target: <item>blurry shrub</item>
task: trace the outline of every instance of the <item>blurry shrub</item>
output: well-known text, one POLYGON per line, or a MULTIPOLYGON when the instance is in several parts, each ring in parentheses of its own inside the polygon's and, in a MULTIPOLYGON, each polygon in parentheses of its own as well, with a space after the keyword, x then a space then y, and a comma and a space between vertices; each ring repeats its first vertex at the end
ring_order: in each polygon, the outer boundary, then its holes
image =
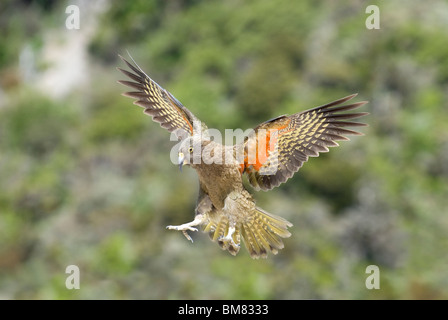
POLYGON ((98 271, 114 274, 126 274, 130 272, 134 269, 137 260, 136 249, 128 235, 124 233, 117 232, 103 240, 98 246, 94 263, 96 264, 98 271))
POLYGON ((68 141, 70 127, 76 123, 76 117, 68 105, 59 103, 52 100, 33 91, 28 91, 18 95, 13 105, 1 111, 0 124, 0 145, 4 148, 27 153, 32 156, 41 157, 50 153, 59 148, 63 148, 68 141))
MULTIPOLYGON (((91 105, 92 107, 84 121, 84 126, 83 130, 84 136, 89 142, 95 144, 107 141, 116 140, 132 140, 138 138, 142 133, 145 125, 151 121, 151 118, 143 114, 143 108, 133 105, 131 99, 120 96, 120 92, 131 91, 133 90, 112 82, 113 91, 109 85, 104 88, 98 88, 92 99, 91 105)), ((124 76, 120 78, 120 73, 117 72, 117 79, 124 79, 124 76)))

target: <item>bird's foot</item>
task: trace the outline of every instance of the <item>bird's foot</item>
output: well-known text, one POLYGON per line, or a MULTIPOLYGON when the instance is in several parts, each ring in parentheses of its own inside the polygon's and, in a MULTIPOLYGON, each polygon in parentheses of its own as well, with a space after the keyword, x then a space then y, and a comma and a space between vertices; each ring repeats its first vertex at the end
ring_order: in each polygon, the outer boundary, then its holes
POLYGON ((177 226, 173 226, 171 225, 166 227, 167 229, 172 230, 182 231, 182 232, 187 239, 193 243, 193 240, 187 231, 198 231, 198 229, 194 227, 203 223, 205 219, 205 216, 200 214, 201 215, 196 215, 195 219, 193 221, 177 226))
POLYGON ((187 230, 192 231, 198 231, 198 229, 190 226, 188 222, 187 224, 183 224, 178 226, 173 226, 171 225, 166 227, 167 229, 172 230, 182 231, 182 232, 187 239, 193 243, 193 239, 191 237, 187 232, 187 230))
POLYGON ((227 235, 219 238, 218 241, 220 241, 227 245, 231 244, 235 247, 240 247, 240 244, 235 243, 234 238, 233 240, 233 235, 235 232, 235 228, 233 227, 229 227, 227 235))

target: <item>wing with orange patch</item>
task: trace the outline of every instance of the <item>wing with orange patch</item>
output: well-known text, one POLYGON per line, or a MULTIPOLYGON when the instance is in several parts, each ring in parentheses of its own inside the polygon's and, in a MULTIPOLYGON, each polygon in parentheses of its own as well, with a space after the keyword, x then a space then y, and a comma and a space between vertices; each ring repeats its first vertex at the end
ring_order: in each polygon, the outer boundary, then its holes
POLYGON ((244 162, 241 167, 241 171, 247 174, 250 182, 256 189, 269 190, 285 182, 297 172, 310 157, 318 157, 320 152, 329 152, 328 147, 338 146, 337 140, 350 140, 344 135, 363 135, 361 133, 344 127, 366 126, 367 124, 345 120, 362 117, 368 114, 364 112, 350 113, 341 113, 339 112, 355 109, 367 103, 365 101, 343 106, 340 105, 356 96, 355 94, 322 106, 288 116, 281 116, 261 124, 255 128, 253 135, 248 137, 244 143, 244 162))
POLYGON ((160 123, 162 127, 171 132, 175 131, 179 138, 184 138, 188 135, 192 135, 195 130, 202 130, 205 126, 185 107, 169 92, 164 89, 143 72, 143 71, 137 64, 133 65, 121 56, 120 57, 130 69, 130 71, 119 68, 117 69, 134 81, 119 80, 118 82, 136 90, 137 91, 127 92, 122 95, 137 99, 133 103, 144 108, 144 113, 151 116, 153 120, 160 123))

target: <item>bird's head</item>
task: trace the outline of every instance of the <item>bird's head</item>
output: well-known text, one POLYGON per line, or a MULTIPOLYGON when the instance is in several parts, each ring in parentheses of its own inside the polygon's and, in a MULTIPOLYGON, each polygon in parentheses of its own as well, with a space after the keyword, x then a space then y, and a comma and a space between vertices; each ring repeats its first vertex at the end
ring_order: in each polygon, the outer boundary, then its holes
POLYGON ((201 158, 203 147, 203 142, 200 137, 192 136, 183 140, 179 148, 178 155, 178 162, 179 168, 182 172, 182 168, 184 165, 188 165, 194 168, 196 165, 201 164, 202 160, 201 158))

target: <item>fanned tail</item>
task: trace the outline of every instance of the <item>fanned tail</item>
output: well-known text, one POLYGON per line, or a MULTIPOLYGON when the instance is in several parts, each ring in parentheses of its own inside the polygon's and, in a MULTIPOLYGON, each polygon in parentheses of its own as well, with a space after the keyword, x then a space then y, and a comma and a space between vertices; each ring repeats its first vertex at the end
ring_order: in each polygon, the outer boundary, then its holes
POLYGON ((241 237, 250 255, 253 259, 266 258, 269 252, 276 254, 284 247, 282 238, 286 238, 291 235, 287 228, 293 226, 290 222, 278 216, 273 215, 256 206, 248 216, 243 221, 238 223, 231 223, 226 215, 215 216, 215 219, 211 219, 204 229, 204 232, 208 232, 211 240, 216 241, 223 250, 229 251, 232 255, 236 255, 239 251, 241 237), (229 229, 233 227, 236 230, 229 236, 229 229))
POLYGON ((266 259, 268 251, 277 254, 279 250, 283 248, 284 246, 282 238, 288 238, 291 234, 286 228, 293 226, 290 222, 278 216, 273 215, 257 207, 241 226, 241 233, 246 247, 252 258, 257 259, 261 257, 266 259))

